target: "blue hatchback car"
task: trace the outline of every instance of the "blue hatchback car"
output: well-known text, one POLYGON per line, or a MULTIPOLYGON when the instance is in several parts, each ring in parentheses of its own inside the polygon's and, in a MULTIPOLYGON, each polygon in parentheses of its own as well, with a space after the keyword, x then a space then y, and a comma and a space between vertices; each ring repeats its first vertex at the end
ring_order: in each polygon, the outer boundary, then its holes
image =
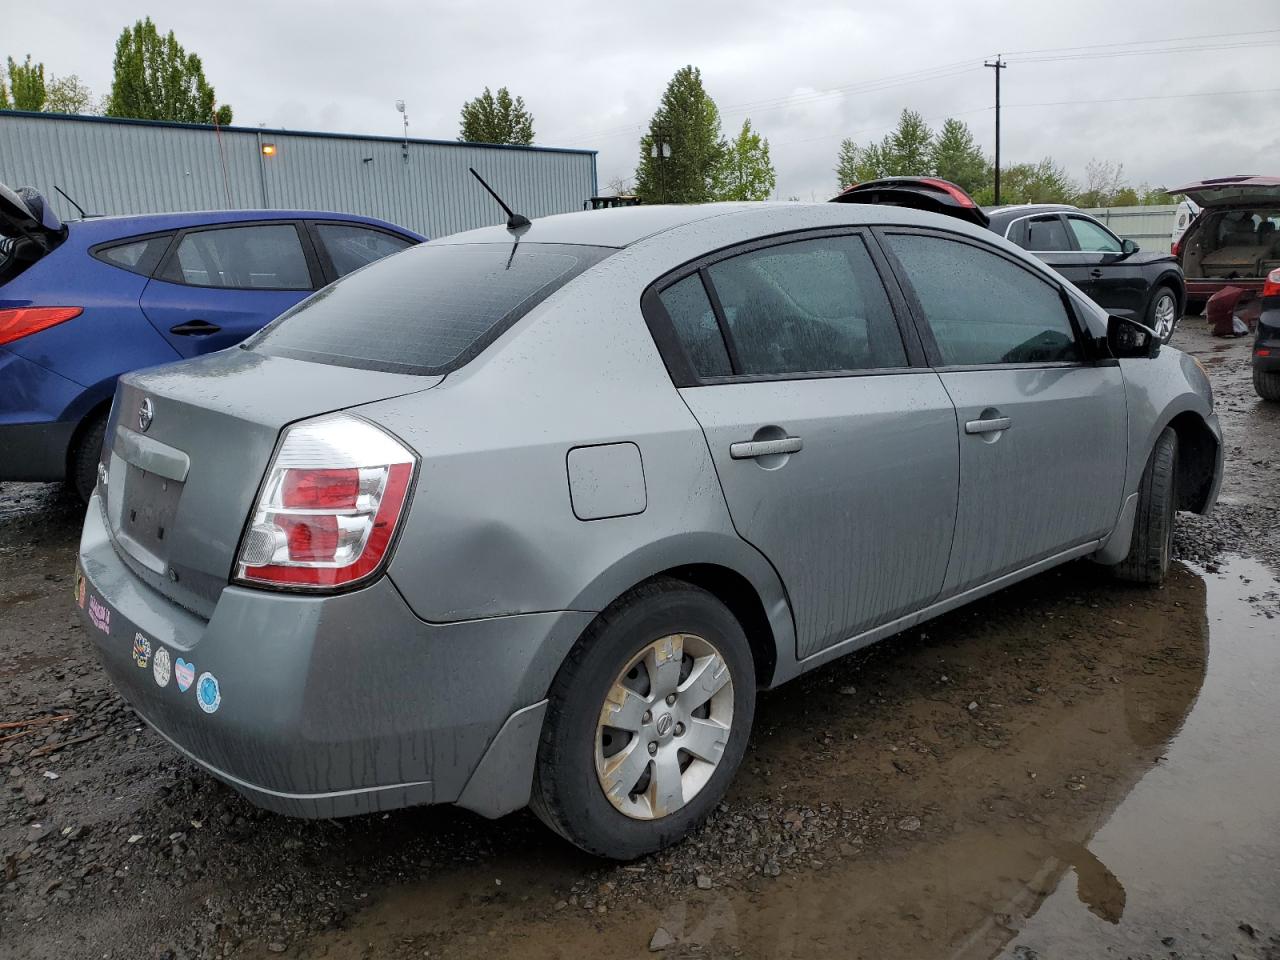
POLYGON ((242 210, 103 217, 60 223, 40 194, 28 187, 15 192, 0 184, 0 480, 67 481, 86 501, 94 485, 103 430, 117 377, 126 372, 218 350, 237 343, 321 287, 354 270, 427 239, 407 229, 367 217, 310 211, 242 210))

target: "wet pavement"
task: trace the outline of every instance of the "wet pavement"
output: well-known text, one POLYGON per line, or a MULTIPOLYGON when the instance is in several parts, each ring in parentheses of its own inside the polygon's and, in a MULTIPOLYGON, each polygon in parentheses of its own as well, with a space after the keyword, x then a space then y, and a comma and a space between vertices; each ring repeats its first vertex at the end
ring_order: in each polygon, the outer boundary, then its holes
POLYGON ((257 956, 539 958, 626 957, 1197 958, 1280 958, 1280 539, 1274 503, 1280 479, 1280 413, 1251 396, 1247 343, 1210 340, 1188 320, 1177 341, 1205 361, 1215 382, 1229 460, 1221 505, 1211 519, 1181 516, 1175 549, 1183 559, 1158 591, 1118 585, 1088 561, 1070 564, 819 670, 761 698, 749 754, 723 806, 686 843, 637 864, 613 865, 576 853, 523 812, 494 823, 451 809, 414 810, 342 821, 294 821, 261 813, 170 751, 113 695, 71 613, 71 572, 80 511, 52 486, 0 484, 0 721, 66 716, 16 738, 0 727, 0 958, 257 956))

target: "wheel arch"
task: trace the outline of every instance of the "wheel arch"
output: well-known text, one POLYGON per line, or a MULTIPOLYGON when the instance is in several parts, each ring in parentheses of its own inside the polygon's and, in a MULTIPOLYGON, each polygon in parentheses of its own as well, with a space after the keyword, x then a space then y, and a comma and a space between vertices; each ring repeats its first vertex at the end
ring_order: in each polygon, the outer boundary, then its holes
POLYGON ((742 625, 750 643, 759 687, 771 687, 781 659, 794 656, 795 644, 794 622, 787 592, 772 565, 756 549, 739 538, 718 534, 694 534, 652 544, 614 565, 599 576, 580 594, 573 609, 602 611, 630 591, 643 584, 659 578, 677 579, 703 588, 725 604, 742 625))
POLYGON ((1166 425, 1174 430, 1178 440, 1176 509, 1204 513, 1212 506, 1216 484, 1219 453, 1219 441, 1203 418, 1197 412, 1185 410, 1172 418, 1166 425))
POLYGON ((1178 319, 1180 319, 1187 302, 1187 298, 1185 280, 1180 270, 1170 267, 1161 272, 1150 284, 1147 302, 1144 308, 1144 317, 1150 309, 1158 289, 1163 286, 1171 287, 1176 299, 1178 319))

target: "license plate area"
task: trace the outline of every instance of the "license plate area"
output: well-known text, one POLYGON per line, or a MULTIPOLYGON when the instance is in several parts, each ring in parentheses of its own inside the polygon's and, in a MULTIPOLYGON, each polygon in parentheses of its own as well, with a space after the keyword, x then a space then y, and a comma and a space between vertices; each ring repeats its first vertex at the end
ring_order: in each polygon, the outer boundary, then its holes
POLYGON ((168 540, 172 535, 172 528, 184 484, 145 470, 133 464, 127 464, 124 495, 119 520, 119 532, 153 557, 163 561, 168 555, 168 540))

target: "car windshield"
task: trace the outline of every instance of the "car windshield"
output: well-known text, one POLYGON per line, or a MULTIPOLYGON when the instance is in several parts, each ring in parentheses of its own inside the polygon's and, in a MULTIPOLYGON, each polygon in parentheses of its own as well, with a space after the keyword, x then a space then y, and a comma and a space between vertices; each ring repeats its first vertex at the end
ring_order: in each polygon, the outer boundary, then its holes
POLYGON ((345 276, 279 317, 244 346, 257 352, 311 361, 402 373, 429 375, 444 373, 462 366, 523 315, 582 272, 614 251, 609 248, 556 244, 512 244, 419 245, 345 276))

